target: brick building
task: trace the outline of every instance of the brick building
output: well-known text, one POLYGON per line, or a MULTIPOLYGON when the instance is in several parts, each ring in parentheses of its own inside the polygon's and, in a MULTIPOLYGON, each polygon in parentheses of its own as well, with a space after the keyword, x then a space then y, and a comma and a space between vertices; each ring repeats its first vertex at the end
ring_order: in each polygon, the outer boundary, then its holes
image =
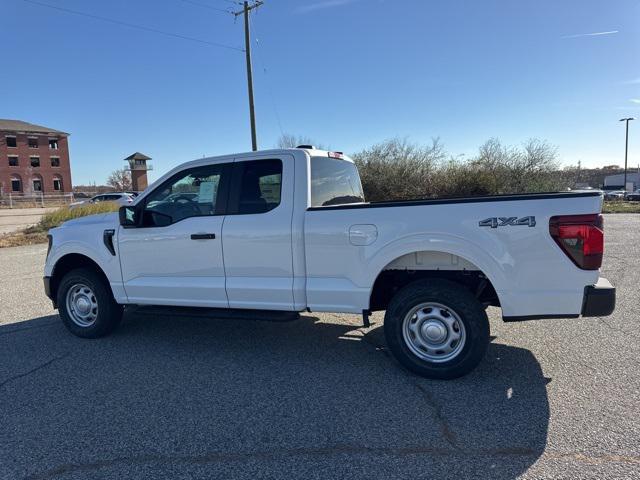
POLYGON ((41 193, 45 194, 70 193, 72 189, 67 133, 17 120, 0 119, 0 195, 41 193))

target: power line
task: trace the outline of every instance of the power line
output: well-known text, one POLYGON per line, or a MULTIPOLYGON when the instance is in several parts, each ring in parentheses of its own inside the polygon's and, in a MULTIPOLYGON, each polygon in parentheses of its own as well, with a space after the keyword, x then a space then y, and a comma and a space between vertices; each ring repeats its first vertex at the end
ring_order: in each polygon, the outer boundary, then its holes
MULTIPOLYGON (((284 133, 278 107, 270 80, 268 76, 268 70, 265 63, 264 58, 264 49, 260 40, 261 37, 258 35, 255 42, 258 47, 255 51, 259 52, 258 58, 262 67, 264 76, 266 80, 267 89, 269 94, 276 119, 281 135, 284 136, 284 133)), ((254 23, 254 30, 257 34, 256 28, 254 23)))
POLYGON ((230 10, 226 10, 196 1, 192 0, 181 0, 182 2, 190 4, 204 8, 222 13, 229 14, 234 14, 230 10))
POLYGON ((110 18, 78 11, 33 0, 23 0, 24 2, 76 15, 94 19, 127 27, 141 30, 166 36, 177 38, 211 46, 244 52, 242 48, 209 41, 170 32, 163 31, 153 28, 122 21, 110 18))
POLYGON ((243 2, 239 0, 220 0, 234 5, 237 6, 239 5, 242 6, 243 2))

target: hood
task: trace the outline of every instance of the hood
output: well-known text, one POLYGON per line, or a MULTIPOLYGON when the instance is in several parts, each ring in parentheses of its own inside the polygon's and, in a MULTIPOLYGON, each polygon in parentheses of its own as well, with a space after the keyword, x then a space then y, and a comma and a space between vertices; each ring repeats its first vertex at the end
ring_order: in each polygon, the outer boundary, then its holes
POLYGON ((110 227, 115 228, 119 225, 119 219, 118 212, 112 212, 108 213, 105 213, 86 216, 66 221, 59 227, 61 228, 96 225, 103 226, 106 228, 110 227))

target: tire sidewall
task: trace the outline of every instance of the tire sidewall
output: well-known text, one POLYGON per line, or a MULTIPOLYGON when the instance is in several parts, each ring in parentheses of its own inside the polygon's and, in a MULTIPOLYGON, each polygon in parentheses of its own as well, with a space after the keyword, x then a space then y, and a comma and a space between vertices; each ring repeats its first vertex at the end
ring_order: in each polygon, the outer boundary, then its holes
POLYGON ((418 281, 403 288, 392 300, 386 313, 384 327, 388 346, 399 362, 412 372, 428 378, 439 379, 450 379, 459 377, 471 371, 484 357, 489 341, 489 323, 482 304, 463 286, 449 281, 433 280, 435 281, 418 281), (403 323, 405 317, 416 305, 427 302, 439 303, 454 311, 459 317, 465 328, 465 343, 460 353, 450 360, 439 363, 421 359, 413 353, 406 343, 403 333, 403 323))
POLYGON ((76 269, 66 274, 63 278, 57 290, 57 303, 60 317, 67 329, 77 336, 85 338, 97 338, 106 335, 116 328, 120 321, 122 313, 122 307, 117 304, 114 299, 109 288, 97 274, 87 269, 76 269), (74 322, 67 310, 66 296, 69 289, 74 285, 79 283, 86 284, 93 292, 96 298, 98 305, 98 314, 96 320, 92 325, 85 327, 79 325, 74 322))

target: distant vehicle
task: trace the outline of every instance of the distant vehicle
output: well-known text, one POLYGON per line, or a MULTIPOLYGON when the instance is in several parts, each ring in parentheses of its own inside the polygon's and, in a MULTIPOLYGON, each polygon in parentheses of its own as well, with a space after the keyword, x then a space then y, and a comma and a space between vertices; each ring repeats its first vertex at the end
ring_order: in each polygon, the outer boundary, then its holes
POLYGON ((626 195, 626 199, 629 201, 640 201, 640 189, 639 189, 634 192, 629 193, 626 195))
MULTIPOLYGON (((178 192, 169 195, 161 201, 166 204, 179 204, 198 203, 198 193, 182 192, 178 192)), ((154 207, 160 202, 156 201, 150 201, 148 204, 149 207, 154 207)))
POLYGON ((82 205, 94 204, 104 202, 115 202, 121 206, 129 205, 133 203, 134 198, 131 194, 127 193, 106 193, 108 194, 103 194, 92 197, 91 199, 72 203, 68 206, 72 209, 82 205))
POLYGON ((607 200, 622 200, 625 198, 625 194, 626 192, 622 190, 616 190, 612 191, 605 191, 604 194, 604 199, 607 200))
MULTIPOLYGON (((79 337, 96 338, 112 332, 121 320, 125 305, 223 308, 251 318, 295 318, 299 311, 361 313, 366 327, 371 312, 385 310, 384 332, 389 350, 408 369, 427 378, 453 379, 471 371, 482 359, 491 339, 485 307, 501 306, 503 319, 512 322, 537 318, 602 317, 614 312, 616 288, 600 275, 604 244, 601 191, 505 195, 484 197, 366 203, 356 164, 343 154, 304 147, 200 159, 180 166, 162 176, 130 205, 119 207, 121 211, 73 219, 49 231, 49 252, 46 259, 44 286, 68 329, 79 337)), ((570 322, 568 329, 579 335, 580 322, 570 322)), ((559 323, 549 323, 547 328, 562 328, 559 323)))
POLYGON ((584 187, 586 188, 567 189, 567 191, 574 192, 574 193, 579 192, 587 192, 603 194, 606 193, 602 190, 591 187, 584 187))

